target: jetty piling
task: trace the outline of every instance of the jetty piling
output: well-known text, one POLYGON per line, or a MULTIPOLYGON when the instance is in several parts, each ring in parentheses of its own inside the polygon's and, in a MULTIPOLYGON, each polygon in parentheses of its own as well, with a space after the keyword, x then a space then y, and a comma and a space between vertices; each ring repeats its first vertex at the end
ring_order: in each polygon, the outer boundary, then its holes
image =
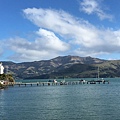
MULTIPOLYGON (((108 83, 109 85, 109 80, 102 80, 104 81, 100 80, 96 81, 94 80, 88 81, 84 81, 78 80, 80 81, 69 81, 61 83, 62 82, 53 83, 55 82, 34 82, 30 83, 32 82, 28 83, 16 82, 15 81, 14 85, 11 86, 18 85, 19 87, 24 85, 25 87, 29 85, 30 86, 32 87, 33 85, 40 86, 48 86, 53 85, 51 86, 65 85, 74 85, 87 84, 102 84, 100 83, 104 84, 108 83)), ((11 85, 11 84, 10 83, 10 85, 11 85)))

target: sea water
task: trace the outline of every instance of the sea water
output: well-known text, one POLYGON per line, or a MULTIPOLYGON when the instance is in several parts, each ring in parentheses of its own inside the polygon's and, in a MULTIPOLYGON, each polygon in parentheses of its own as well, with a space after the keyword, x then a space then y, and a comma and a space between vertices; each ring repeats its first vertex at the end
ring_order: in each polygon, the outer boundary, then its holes
POLYGON ((0 90, 0 120, 120 120, 120 79, 110 79, 110 83, 108 84, 83 84, 71 85, 43 86, 39 86, 35 85, 31 86, 29 85, 25 87, 26 86, 18 86, 10 87, 4 90, 0 90))

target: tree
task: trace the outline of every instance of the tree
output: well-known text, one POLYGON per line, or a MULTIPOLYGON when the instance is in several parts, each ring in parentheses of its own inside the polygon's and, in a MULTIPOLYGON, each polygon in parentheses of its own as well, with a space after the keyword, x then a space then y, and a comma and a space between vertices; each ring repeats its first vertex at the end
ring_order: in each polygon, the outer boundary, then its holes
POLYGON ((14 82, 14 79, 12 75, 10 74, 1 74, 0 76, 0 80, 2 80, 10 82, 14 82))

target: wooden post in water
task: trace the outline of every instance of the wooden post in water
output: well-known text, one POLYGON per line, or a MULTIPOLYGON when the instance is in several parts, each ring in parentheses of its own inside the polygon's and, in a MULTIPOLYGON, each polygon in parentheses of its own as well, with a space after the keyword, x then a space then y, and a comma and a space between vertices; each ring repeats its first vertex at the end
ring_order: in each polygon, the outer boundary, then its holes
POLYGON ((50 86, 50 83, 48 83, 48 86, 50 86))

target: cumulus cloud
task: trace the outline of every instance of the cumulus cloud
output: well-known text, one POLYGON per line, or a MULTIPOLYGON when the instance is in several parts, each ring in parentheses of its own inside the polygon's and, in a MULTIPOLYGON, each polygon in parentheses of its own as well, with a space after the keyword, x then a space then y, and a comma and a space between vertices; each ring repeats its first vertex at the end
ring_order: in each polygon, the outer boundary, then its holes
POLYGON ((104 9, 103 11, 98 1, 96 0, 82 0, 84 1, 80 2, 80 10, 81 10, 88 14, 96 14, 101 20, 106 19, 112 20, 113 18, 113 16, 109 14, 108 15, 105 11, 104 13, 104 9))
MULTIPOLYGON (((101 55, 113 53, 120 53, 119 46, 120 48, 120 30, 115 31, 108 28, 107 29, 99 28, 82 19, 77 18, 62 10, 46 9, 39 8, 41 9, 33 8, 28 8, 23 10, 25 17, 38 27, 38 31, 36 31, 36 38, 32 41, 27 40, 29 39, 20 38, 22 37, 11 38, 6 42, 7 48, 13 51, 14 51, 14 55, 9 57, 15 61, 32 61, 37 60, 48 59, 61 55, 67 55, 69 54, 83 56, 90 56, 95 57, 99 55, 101 55)), ((94 10, 91 10, 91 14, 92 12, 94 10)))
MULTIPOLYGON (((28 8, 23 11, 27 18, 28 19, 33 23, 39 27, 40 27, 51 30, 53 32, 58 34, 67 40, 68 40, 68 43, 74 48, 76 48, 71 52, 74 52, 80 55, 84 55, 88 54, 91 55, 105 54, 113 52, 119 52, 119 49, 118 49, 120 45, 120 40, 119 36, 120 36, 119 30, 117 31, 112 30, 108 28, 109 29, 106 29, 98 28, 91 24, 87 21, 80 19, 77 18, 64 11, 60 10, 59 11, 51 9, 45 9, 39 8, 41 9, 33 8, 28 8)), ((93 0, 91 1, 93 1, 91 10, 89 10, 89 13, 91 13, 96 9, 99 9, 95 11, 100 11, 99 7, 97 8, 98 4, 93 0)), ((86 1, 87 3, 87 0, 86 1)))
POLYGON ((7 48, 11 49, 9 50, 15 51, 15 52, 12 56, 11 55, 9 59, 12 59, 16 61, 31 61, 36 60, 49 59, 57 56, 60 55, 60 52, 64 52, 69 49, 69 45, 66 43, 60 40, 53 32, 43 29, 38 29, 40 30, 35 33, 39 35, 38 36, 35 40, 31 42, 23 38, 18 37, 14 38, 10 38, 10 39, 6 41, 10 41, 6 43, 9 43, 5 45, 7 45, 7 48))
POLYGON ((38 45, 41 46, 45 49, 49 49, 47 50, 52 51, 50 50, 54 51, 52 50, 57 51, 65 51, 69 49, 69 45, 66 43, 60 40, 53 32, 45 30, 46 29, 38 29, 40 30, 36 33, 40 36, 42 37, 40 38, 39 38, 34 42, 38 45))
POLYGON ((48 9, 40 9, 32 8, 34 9, 27 8, 29 9, 25 9, 24 12, 27 18, 31 21, 36 25, 39 27, 45 28, 50 30, 60 35, 60 36, 65 38, 66 40, 70 38, 71 39, 75 41, 72 41, 78 44, 78 43, 85 46, 89 46, 91 43, 94 47, 94 45, 98 44, 98 42, 96 43, 97 42, 93 39, 91 40, 91 37, 94 38, 97 35, 94 33, 96 30, 96 28, 92 25, 87 22, 88 21, 80 20, 69 14, 64 11, 60 11, 48 9), (92 28, 92 32, 91 30, 92 28), (87 37, 86 35, 87 33, 87 37))

